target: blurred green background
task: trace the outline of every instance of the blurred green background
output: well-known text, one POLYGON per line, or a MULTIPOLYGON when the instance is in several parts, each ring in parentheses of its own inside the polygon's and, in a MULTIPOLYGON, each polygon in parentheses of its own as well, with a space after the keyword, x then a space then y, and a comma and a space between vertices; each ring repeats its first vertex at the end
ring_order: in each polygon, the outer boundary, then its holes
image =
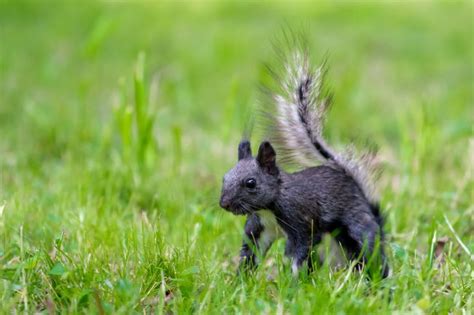
POLYGON ((0 1, 0 307, 3 312, 126 313, 138 312, 267 313, 351 313, 424 312, 429 313, 468 312, 473 306, 472 292, 474 239, 472 162, 474 153, 473 140, 473 2, 326 3, 298 2, 148 2, 0 1), (328 266, 295 283, 282 257, 284 242, 276 243, 263 267, 249 280, 234 276, 244 219, 222 211, 217 205, 222 175, 235 164, 237 146, 251 109, 259 103, 258 83, 266 76, 263 63, 273 59, 272 41, 285 26, 306 32, 316 65, 328 54, 329 84, 335 96, 325 135, 337 148, 357 137, 377 144, 385 171, 380 181, 393 276, 382 283, 370 284, 348 269, 332 270, 328 266))

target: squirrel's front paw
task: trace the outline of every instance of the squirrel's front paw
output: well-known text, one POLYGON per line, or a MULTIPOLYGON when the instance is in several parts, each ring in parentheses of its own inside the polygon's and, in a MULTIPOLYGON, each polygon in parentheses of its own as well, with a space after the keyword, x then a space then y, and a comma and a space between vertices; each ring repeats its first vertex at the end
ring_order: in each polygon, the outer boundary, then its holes
POLYGON ((250 255, 252 256, 241 256, 239 264, 237 271, 237 275, 248 274, 256 269, 257 265, 254 255, 250 255))

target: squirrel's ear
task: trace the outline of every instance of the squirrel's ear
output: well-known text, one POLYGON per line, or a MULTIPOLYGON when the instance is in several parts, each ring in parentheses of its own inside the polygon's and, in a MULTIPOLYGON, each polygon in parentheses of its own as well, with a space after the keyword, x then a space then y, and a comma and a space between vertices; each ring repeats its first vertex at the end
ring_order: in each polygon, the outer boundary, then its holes
POLYGON ((244 159, 252 156, 251 148, 250 143, 248 140, 244 140, 240 142, 238 149, 238 160, 244 159))
POLYGON ((258 154, 256 159, 258 163, 264 170, 270 174, 274 175, 278 174, 278 169, 276 165, 276 153, 269 141, 265 141, 263 142, 262 142, 259 148, 258 154))

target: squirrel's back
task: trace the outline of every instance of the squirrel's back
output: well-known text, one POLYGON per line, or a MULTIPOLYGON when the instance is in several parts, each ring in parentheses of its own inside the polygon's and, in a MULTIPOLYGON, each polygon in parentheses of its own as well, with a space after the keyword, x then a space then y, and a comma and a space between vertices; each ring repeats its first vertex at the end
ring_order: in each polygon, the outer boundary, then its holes
POLYGON ((313 208, 317 205, 318 213, 315 215, 325 215, 323 214, 345 216, 353 209, 364 209, 371 210, 371 205, 355 180, 345 172, 339 168, 328 165, 319 165, 321 166, 310 167, 300 171, 291 174, 287 174, 282 180, 281 192, 305 208, 313 208))

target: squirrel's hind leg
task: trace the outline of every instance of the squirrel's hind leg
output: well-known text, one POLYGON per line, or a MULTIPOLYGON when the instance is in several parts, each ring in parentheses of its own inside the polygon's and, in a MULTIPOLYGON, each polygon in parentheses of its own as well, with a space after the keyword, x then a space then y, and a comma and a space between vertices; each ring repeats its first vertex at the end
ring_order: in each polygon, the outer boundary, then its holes
POLYGON ((345 248, 349 259, 359 259, 366 265, 369 272, 369 276, 373 276, 375 274, 374 270, 384 278, 388 276, 389 270, 383 246, 383 239, 381 239, 381 232, 379 224, 373 219, 367 216, 361 220, 357 220, 352 222, 346 226, 346 231, 342 231, 336 238, 345 248))

